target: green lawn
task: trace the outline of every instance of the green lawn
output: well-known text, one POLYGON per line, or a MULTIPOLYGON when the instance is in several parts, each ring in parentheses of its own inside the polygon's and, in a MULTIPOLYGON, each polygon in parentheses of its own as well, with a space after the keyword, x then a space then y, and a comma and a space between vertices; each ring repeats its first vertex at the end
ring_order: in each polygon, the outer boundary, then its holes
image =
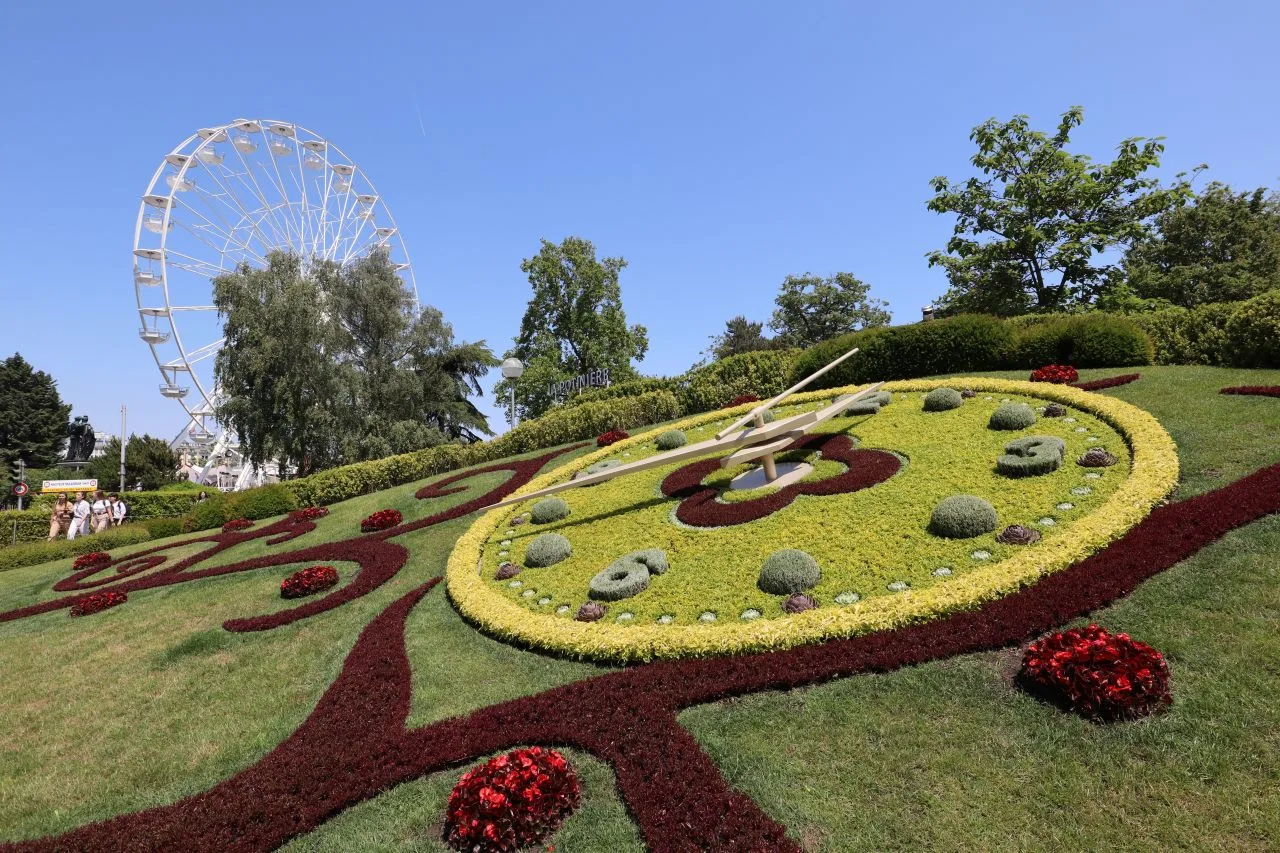
MULTIPOLYGON (((1011 687, 1016 651, 967 656, 877 676, 859 676, 804 690, 757 695, 690 709, 680 717, 734 785, 748 793, 802 845, 813 850, 910 849, 979 850, 1207 849, 1264 850, 1280 846, 1280 517, 1242 528, 1094 617, 1168 653, 1176 705, 1169 714, 1135 724, 1096 726, 1042 705, 1011 687)), ((0 840, 30 839, 201 791, 257 761, 303 721, 336 675, 360 630, 391 601, 442 571, 452 545, 470 517, 398 538, 414 553, 398 577, 366 597, 299 623, 260 633, 229 634, 221 621, 279 610, 278 584, 295 566, 261 570, 135 593, 127 605, 80 621, 58 611, 0 626, 0 840)), ((1150 410, 1178 442, 1184 480, 1174 499, 1205 492, 1280 459, 1280 400, 1217 395, 1225 384, 1280 384, 1280 371, 1151 367, 1140 382, 1105 392, 1150 410)), ((605 671, 598 667, 519 650, 484 637, 458 618, 439 586, 413 610, 406 631, 414 688, 410 725, 428 723, 605 671)), ((298 850, 438 850, 443 804, 461 769, 423 777, 350 809, 289 847, 298 850)), ((622 851, 642 848, 607 766, 576 752, 585 803, 551 842, 558 851, 622 851)), ((272 550, 350 537, 368 512, 391 505, 417 518, 468 500, 466 492, 422 503, 412 498, 420 482, 336 505, 314 532, 284 547, 247 542, 219 559, 229 563, 272 550)), ((0 609, 49 599, 52 583, 69 573, 70 559, 0 573, 0 609)), ((484 492, 506 475, 487 473, 469 483, 484 492)), ((1124 371, 1084 371, 1085 379, 1124 371)))

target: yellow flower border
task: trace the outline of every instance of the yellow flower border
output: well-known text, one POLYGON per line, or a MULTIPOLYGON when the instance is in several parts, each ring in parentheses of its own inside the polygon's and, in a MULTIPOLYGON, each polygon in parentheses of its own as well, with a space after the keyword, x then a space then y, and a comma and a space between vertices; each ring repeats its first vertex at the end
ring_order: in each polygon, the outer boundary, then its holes
MULTIPOLYGON (((701 625, 626 625, 578 622, 548 614, 534 613, 490 591, 478 571, 485 542, 512 514, 512 508, 489 511, 472 524, 456 544, 447 564, 446 577, 448 594, 465 617, 496 637, 582 658, 615 662, 627 662, 780 649, 929 621, 959 610, 972 609, 1034 583, 1041 577, 1066 568, 1102 548, 1143 519, 1177 484, 1179 470, 1176 446, 1167 432, 1150 413, 1114 398, 1061 385, 974 377, 943 380, 905 380, 887 383, 884 390, 906 392, 927 391, 939 387, 965 387, 984 392, 1021 394, 1062 403, 1092 413, 1119 431, 1129 444, 1133 460, 1130 475, 1102 505, 1061 535, 983 570, 919 591, 910 590, 844 606, 829 606, 770 620, 701 625)), ((625 449, 650 442, 653 436, 644 433, 592 453, 534 479, 516 494, 527 493, 564 480, 573 471, 625 449)), ((687 429, 745 413, 750 405, 731 410, 719 410, 687 418, 671 428, 687 429)), ((856 391, 859 385, 795 395, 787 404, 813 402, 856 391)))

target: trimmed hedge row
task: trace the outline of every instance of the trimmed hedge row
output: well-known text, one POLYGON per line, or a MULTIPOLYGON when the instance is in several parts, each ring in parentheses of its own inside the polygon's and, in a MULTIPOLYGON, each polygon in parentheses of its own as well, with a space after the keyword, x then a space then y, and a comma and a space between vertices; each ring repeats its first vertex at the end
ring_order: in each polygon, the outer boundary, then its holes
POLYGON ((1245 301, 1204 305, 1193 309, 1177 307, 1146 314, 1135 314, 1129 318, 1146 331, 1153 341, 1157 364, 1195 364, 1252 368, 1263 367, 1280 368, 1280 291, 1272 291, 1245 301))
MULTIPOLYGON (((111 528, 96 534, 78 537, 74 540, 59 539, 53 542, 41 541, 28 541, 0 549, 0 572, 8 570, 66 558, 94 551, 135 544, 150 540, 152 536, 145 524, 130 524, 115 528, 111 528)), ((48 516, 44 517, 40 540, 48 534, 48 516)))
POLYGON ((948 373, 1034 367, 1049 363, 1070 363, 1084 367, 1150 364, 1153 346, 1145 333, 1128 318, 1098 313, 1074 316, 1055 315, 1007 320, 987 315, 963 315, 924 323, 859 331, 817 344, 798 356, 789 379, 797 382, 857 345, 859 354, 817 380, 810 388, 819 389, 873 381, 912 378, 948 373))

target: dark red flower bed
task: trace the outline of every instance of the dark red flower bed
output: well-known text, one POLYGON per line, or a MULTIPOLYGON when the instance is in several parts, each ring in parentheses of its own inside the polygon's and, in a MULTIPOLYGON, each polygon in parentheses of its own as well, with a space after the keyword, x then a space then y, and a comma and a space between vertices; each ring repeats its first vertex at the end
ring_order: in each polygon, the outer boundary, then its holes
POLYGON ((329 513, 328 507, 316 506, 311 507, 306 507, 295 511, 293 515, 296 519, 308 521, 314 521, 327 516, 329 513))
POLYGON ((522 745, 551 744, 581 748, 614 765, 618 788, 649 850, 800 850, 780 826, 743 793, 734 790, 675 715, 683 708, 762 690, 784 690, 866 672, 879 673, 960 654, 1017 645, 1130 593, 1139 583, 1188 557, 1235 528, 1280 511, 1280 463, 1211 493, 1163 506, 1102 551, 1021 591, 934 622, 784 651, 656 663, 620 670, 406 731, 413 683, 404 640, 406 618, 438 578, 396 600, 363 630, 337 678, 299 729, 253 766, 206 791, 174 803, 89 824, 60 836, 15 844, 15 850, 215 849, 233 851, 271 850, 329 820, 335 814, 403 782, 522 745))
POLYGON ((222 532, 235 532, 247 529, 252 526, 253 522, 246 518, 238 518, 227 521, 222 527, 222 532))
POLYGON ((1169 670, 1163 656, 1151 646, 1134 640, 1124 633, 1112 634, 1096 625, 1051 634, 1031 644, 1024 655, 1018 681, 1031 692, 1090 719, 1105 721, 1140 718, 1164 709, 1172 702, 1169 687, 1169 670))
POLYGON ((842 435, 818 435, 801 438, 786 449, 820 450, 823 458, 845 463, 849 467, 839 475, 817 481, 795 483, 756 499, 723 504, 715 499, 720 495, 716 488, 701 485, 704 478, 721 469, 719 460, 714 458, 691 463, 673 472, 664 479, 661 489, 665 496, 683 498, 676 511, 676 516, 681 522, 698 527, 713 527, 740 524, 763 518, 787 506, 799 495, 831 495, 855 492, 885 481, 899 470, 901 464, 897 457, 884 451, 855 449, 850 439, 842 435))
POLYGON ((609 446, 617 442, 630 437, 626 431, 620 430, 611 430, 602 434, 596 438, 596 445, 601 448, 609 446))
POLYGON ((452 791, 447 806, 444 837, 449 846, 468 853, 495 853, 515 850, 539 843, 557 829, 580 802, 581 794, 577 776, 561 753, 535 746, 495 757, 463 775, 452 791))
POLYGON ((1050 364, 1034 370, 1030 373, 1030 380, 1034 382, 1045 382, 1057 384, 1064 384, 1077 382, 1079 378, 1078 370, 1070 365, 1050 364))
POLYGON ((744 394, 734 398, 721 408, 734 408, 738 406, 750 403, 759 402, 761 398, 752 394, 744 394))
POLYGON ((77 571, 90 568, 97 569, 104 568, 110 564, 112 558, 107 552, 95 551, 78 556, 73 562, 72 568, 77 571))
POLYGON ((340 579, 335 568, 328 565, 319 565, 306 568, 293 573, 281 583, 280 593, 282 598, 289 599, 304 597, 324 590, 336 585, 340 579))
POLYGON ((1236 386, 1234 387, 1227 387, 1220 390, 1220 394, 1233 395, 1265 396, 1274 397, 1280 397, 1280 386, 1236 386))
POLYGON ((1131 383, 1141 378, 1141 374, 1137 373, 1127 374, 1080 383, 1076 383, 1072 386, 1087 391, 1096 391, 1119 386, 1131 383))
POLYGON ((386 530, 397 526, 402 523, 403 517, 400 511, 393 509, 383 509, 372 514, 361 521, 360 530, 365 533, 386 530))
POLYGON ((128 597, 125 593, 110 591, 94 593, 82 597, 70 608, 69 615, 73 617, 78 617, 92 614, 125 603, 128 597))

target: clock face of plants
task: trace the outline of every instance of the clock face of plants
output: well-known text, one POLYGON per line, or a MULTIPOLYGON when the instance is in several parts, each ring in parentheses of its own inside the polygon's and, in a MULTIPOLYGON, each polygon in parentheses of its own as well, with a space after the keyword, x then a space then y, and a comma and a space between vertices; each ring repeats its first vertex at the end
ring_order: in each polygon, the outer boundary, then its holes
MULTIPOLYGON (((931 620, 1012 592, 1089 554, 1137 523, 1173 485, 1178 470, 1172 442, 1151 416, 1125 403, 1066 387, 988 379, 890 383, 881 394, 814 428, 776 457, 784 471, 800 466, 786 486, 763 484, 755 461, 723 468, 718 455, 672 463, 485 514, 461 540, 448 566, 449 591, 464 613, 492 634, 564 653, 607 660, 637 660, 777 648, 931 620)), ((529 490, 564 481, 580 471, 643 460, 680 440, 659 430, 615 444, 533 482, 529 490)), ((707 440, 750 408, 745 407, 687 419, 673 426, 690 443, 707 440)), ((854 388, 799 396, 776 411, 779 418, 819 408, 854 388)))

